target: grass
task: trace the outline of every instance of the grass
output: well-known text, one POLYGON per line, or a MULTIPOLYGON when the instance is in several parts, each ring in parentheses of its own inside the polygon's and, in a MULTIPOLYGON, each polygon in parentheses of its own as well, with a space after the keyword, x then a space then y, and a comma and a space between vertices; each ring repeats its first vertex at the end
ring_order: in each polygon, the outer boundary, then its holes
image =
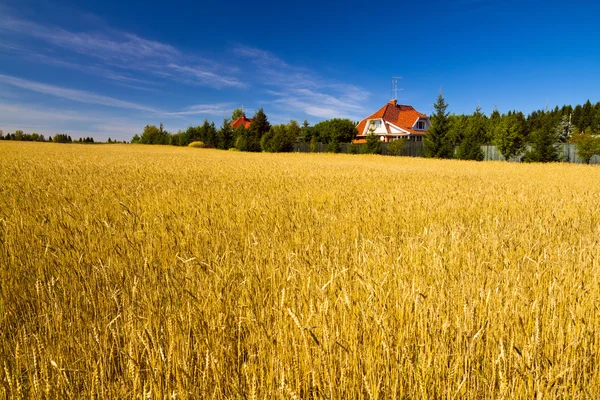
POLYGON ((382 398, 558 398, 587 399, 600 392, 600 168, 570 164, 532 165, 446 161, 361 155, 301 154, 254 154, 157 146, 127 145, 95 146, 0 142, 0 398, 382 398))

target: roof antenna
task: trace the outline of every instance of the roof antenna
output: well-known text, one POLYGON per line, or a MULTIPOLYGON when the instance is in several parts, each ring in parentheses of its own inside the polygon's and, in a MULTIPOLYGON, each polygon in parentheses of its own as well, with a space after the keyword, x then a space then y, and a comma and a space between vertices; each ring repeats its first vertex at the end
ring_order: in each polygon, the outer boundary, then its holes
POLYGON ((392 99, 397 101, 398 99, 398 92, 399 90, 402 91, 404 89, 400 88, 400 89, 398 87, 398 81, 403 78, 399 76, 393 76, 391 82, 391 93, 392 99))

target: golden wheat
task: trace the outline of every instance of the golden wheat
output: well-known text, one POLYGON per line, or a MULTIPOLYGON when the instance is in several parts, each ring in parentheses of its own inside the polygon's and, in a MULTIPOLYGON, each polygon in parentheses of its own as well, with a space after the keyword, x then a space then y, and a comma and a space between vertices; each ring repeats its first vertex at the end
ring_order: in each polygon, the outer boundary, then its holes
POLYGON ((17 398, 377 398, 561 398, 584 399, 600 394, 600 245, 600 169, 576 164, 530 165, 444 161, 373 156, 295 154, 253 154, 202 149, 124 145, 71 145, 0 142, 0 397, 17 398))

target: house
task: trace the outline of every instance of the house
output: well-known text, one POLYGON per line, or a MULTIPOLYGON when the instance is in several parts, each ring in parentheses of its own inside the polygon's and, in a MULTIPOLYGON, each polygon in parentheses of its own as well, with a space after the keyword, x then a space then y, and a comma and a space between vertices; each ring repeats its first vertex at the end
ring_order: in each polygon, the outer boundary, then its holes
POLYGON ((360 121, 357 127, 358 134, 353 143, 365 143, 367 136, 371 134, 379 136, 382 142, 389 142, 394 140, 403 139, 414 141, 422 141, 427 129, 431 126, 431 122, 428 116, 419 112, 409 105, 399 105, 396 100, 392 100, 379 110, 370 116, 360 121))
POLYGON ((242 115, 234 121, 230 123, 230 126, 235 129, 236 129, 241 126, 242 126, 246 129, 248 129, 249 128, 252 121, 252 119, 248 118, 244 115, 242 115))

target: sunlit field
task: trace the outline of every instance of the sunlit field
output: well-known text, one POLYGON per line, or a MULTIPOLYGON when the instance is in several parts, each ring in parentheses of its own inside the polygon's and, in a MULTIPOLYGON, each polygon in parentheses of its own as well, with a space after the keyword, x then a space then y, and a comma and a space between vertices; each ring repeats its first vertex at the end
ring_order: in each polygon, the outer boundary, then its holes
POLYGON ((594 398, 600 391, 600 167, 567 164, 533 165, 492 162, 481 163, 360 155, 306 154, 256 154, 202 149, 133 145, 92 145, 0 142, 0 398, 289 399, 367 399, 594 398))

